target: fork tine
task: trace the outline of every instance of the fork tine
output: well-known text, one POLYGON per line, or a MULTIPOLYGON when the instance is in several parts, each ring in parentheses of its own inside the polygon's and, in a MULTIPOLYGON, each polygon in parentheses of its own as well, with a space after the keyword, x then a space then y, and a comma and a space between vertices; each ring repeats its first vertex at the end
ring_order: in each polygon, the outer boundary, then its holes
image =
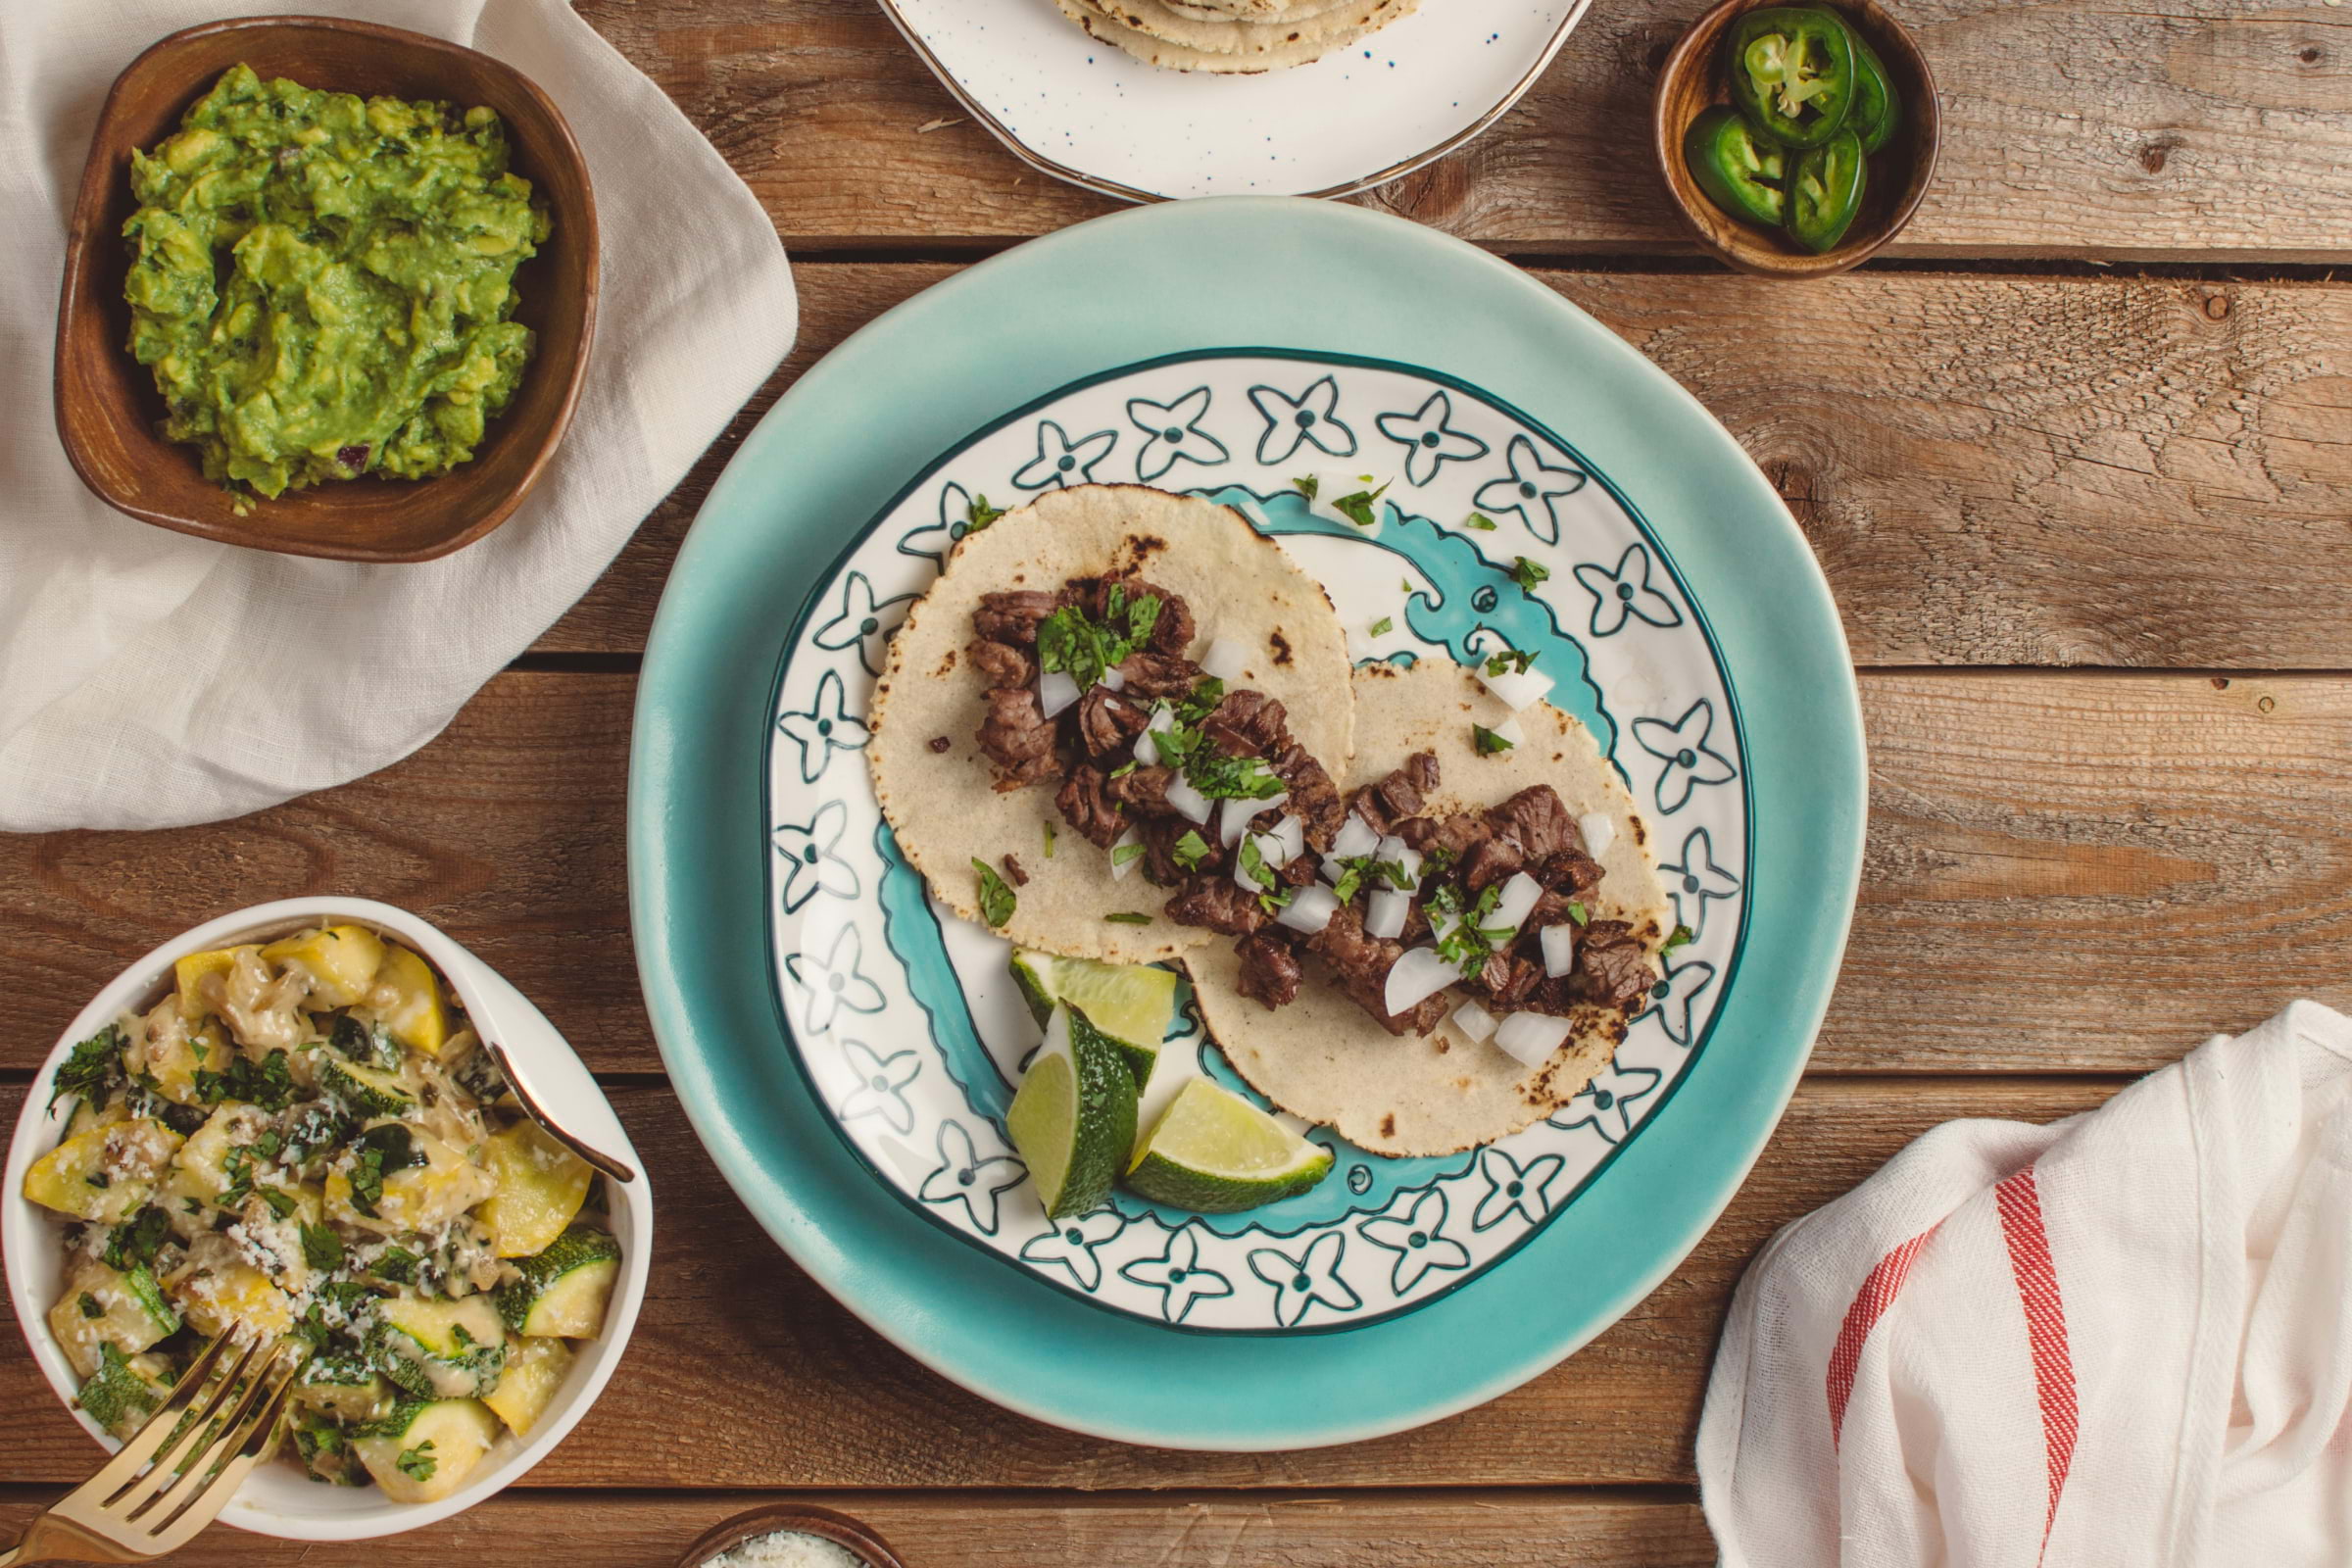
POLYGON ((173 1512, 170 1494, 152 1516, 159 1523, 149 1538, 149 1549, 160 1556, 176 1550, 212 1523, 234 1495, 246 1475, 272 1451, 279 1438, 294 1380, 304 1359, 298 1354, 287 1357, 281 1368, 273 1366, 274 1378, 268 1400, 237 1432, 233 1452, 186 1501, 173 1512))
MULTIPOLYGON (((233 1397, 241 1380, 245 1378, 262 1347, 257 1341, 243 1345, 239 1352, 205 1389, 202 1398, 189 1403, 178 1418, 183 1427, 168 1436, 150 1467, 100 1500, 98 1506, 116 1515, 133 1513, 163 1488, 195 1452, 200 1452, 223 1405, 233 1397)), ((159 1411, 150 1424, 160 1423, 165 1412, 159 1411)))
POLYGON ((133 1478, 149 1460, 157 1447, 177 1430, 176 1423, 209 1379, 229 1345, 228 1336, 221 1336, 209 1343, 155 1411, 116 1453, 79 1491, 101 1501, 133 1478))
MULTIPOLYGON (((175 1482, 153 1502, 128 1507, 127 1518, 144 1531, 165 1529, 177 1512, 210 1486, 213 1473, 251 1436, 247 1423, 273 1399, 284 1378, 292 1376, 279 1347, 272 1347, 267 1360, 254 1371, 232 1413, 207 1427, 220 1433, 219 1439, 208 1442, 194 1459, 185 1463, 175 1482)), ((162 1474, 161 1465, 150 1476, 162 1474)))

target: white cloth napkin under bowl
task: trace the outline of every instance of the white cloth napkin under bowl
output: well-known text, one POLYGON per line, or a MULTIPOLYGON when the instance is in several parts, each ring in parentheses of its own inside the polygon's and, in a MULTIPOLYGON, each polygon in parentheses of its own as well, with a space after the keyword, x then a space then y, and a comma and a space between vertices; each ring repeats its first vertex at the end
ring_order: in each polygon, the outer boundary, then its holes
POLYGON ((1955 1121, 1922 1136, 1854 1192, 1778 1233, 1738 1290, 1707 1396, 1697 1449, 1705 1508, 1728 1568, 2316 1568, 2352 1561, 2352 1019, 2303 1001, 2242 1037, 2216 1039, 2091 1111, 2046 1127, 1986 1120, 1955 1121))
POLYGON ((792 279, 776 230, 748 189, 664 94, 559 0, 304 0, 300 6, 228 0, 3 0, 0 12, 0 402, 9 416, 0 429, 0 829, 146 828, 229 817, 379 769, 432 739, 472 693, 577 600, 789 349, 798 323, 792 279), (576 415, 553 462, 519 511, 487 538, 437 563, 387 566, 302 560, 204 542, 117 514, 83 490, 61 451, 51 406, 52 342, 67 219, 104 95, 121 69, 163 35, 211 19, 287 11, 360 18, 455 40, 513 64, 549 94, 565 115, 588 162, 599 209, 603 275, 597 335, 576 415))

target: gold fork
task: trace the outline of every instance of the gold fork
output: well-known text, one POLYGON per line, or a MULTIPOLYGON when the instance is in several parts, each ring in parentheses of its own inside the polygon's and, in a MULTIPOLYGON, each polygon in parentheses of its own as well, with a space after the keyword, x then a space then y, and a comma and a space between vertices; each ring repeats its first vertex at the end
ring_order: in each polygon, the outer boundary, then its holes
POLYGON ((299 1348, 282 1342, 234 1344, 225 1334, 210 1342, 164 1402, 96 1476, 38 1517, 15 1549, 0 1553, 0 1568, 50 1560, 106 1563, 142 1562, 176 1550, 217 1518, 247 1475, 277 1444, 293 1379, 305 1356, 299 1348))

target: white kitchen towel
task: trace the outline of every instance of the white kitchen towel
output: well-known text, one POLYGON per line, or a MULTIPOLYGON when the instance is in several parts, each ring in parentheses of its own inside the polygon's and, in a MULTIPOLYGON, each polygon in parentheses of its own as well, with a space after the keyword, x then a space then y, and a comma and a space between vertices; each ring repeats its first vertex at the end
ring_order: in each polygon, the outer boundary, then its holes
POLYGON ((2352 1555, 2352 1019, 2301 1001, 2248 1034, 2218 1038, 2089 1112, 2044 1127, 1986 1120, 1955 1121, 1922 1136, 1852 1193, 1778 1233, 1737 1293, 1706 1399, 1697 1451, 1704 1504, 1728 1568, 2341 1568, 2352 1555))
POLYGON ((381 768, 432 739, 484 681, 532 643, 590 584, 790 348, 797 322, 793 282, 776 230, 749 190, 661 90, 557 0, 0 0, 0 370, 7 419, 0 431, 0 829, 169 826, 232 816, 381 768), (559 104, 586 155, 601 216, 602 288, 594 354, 569 432, 523 508, 486 539, 437 563, 388 566, 301 560, 203 542, 117 514, 83 490, 57 442, 50 394, 52 338, 67 219, 102 100, 119 71, 164 34, 212 19, 290 10, 370 20, 459 41, 514 65, 559 104))

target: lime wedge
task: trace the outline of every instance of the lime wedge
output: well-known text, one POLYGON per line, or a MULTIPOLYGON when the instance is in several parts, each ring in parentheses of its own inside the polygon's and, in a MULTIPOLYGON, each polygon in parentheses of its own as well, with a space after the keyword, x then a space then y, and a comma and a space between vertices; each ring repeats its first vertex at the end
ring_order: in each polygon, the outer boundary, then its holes
POLYGON ((1053 1009, 1044 1042, 1007 1111, 1007 1130, 1034 1182, 1049 1215, 1057 1219, 1087 1212, 1103 1202, 1134 1143, 1137 1088, 1117 1045, 1065 1005, 1053 1009))
POLYGON ((1136 1193, 1169 1205, 1198 1212, 1232 1212, 1255 1207, 1310 1190, 1326 1175, 1333 1163, 1332 1152, 1292 1132, 1239 1095, 1203 1077, 1188 1081, 1144 1143, 1126 1179, 1136 1193))
POLYGON ((1012 975, 1041 1025, 1048 1022, 1055 1002, 1067 1002, 1119 1046, 1138 1086, 1150 1081, 1154 1060, 1173 1018, 1177 978, 1172 971, 1145 965, 1116 965, 1016 948, 1010 961, 1012 975))

